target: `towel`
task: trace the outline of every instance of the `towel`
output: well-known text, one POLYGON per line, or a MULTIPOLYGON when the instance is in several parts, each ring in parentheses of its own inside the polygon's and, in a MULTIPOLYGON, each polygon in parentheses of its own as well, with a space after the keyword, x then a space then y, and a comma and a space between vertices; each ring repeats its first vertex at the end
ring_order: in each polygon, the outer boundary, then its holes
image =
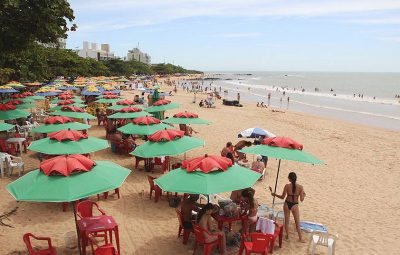
POLYGON ((258 221, 257 222, 256 228, 257 232, 259 229, 262 233, 267 234, 274 234, 275 228, 275 226, 274 221, 271 220, 267 218, 263 217, 259 217, 258 221))

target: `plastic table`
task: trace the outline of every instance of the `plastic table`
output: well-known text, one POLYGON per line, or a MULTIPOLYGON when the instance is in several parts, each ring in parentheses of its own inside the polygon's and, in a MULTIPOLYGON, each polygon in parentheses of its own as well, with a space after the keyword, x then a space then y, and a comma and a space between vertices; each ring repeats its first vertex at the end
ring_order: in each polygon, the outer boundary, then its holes
POLYGON ((86 246, 88 246, 88 238, 90 234, 95 234, 98 232, 108 232, 110 241, 112 244, 112 232, 114 232, 118 253, 121 254, 120 251, 118 225, 112 216, 106 215, 100 215, 102 216, 91 217, 87 217, 83 218, 78 221, 78 229, 80 234, 79 238, 82 244, 82 255, 86 255, 86 246))
POLYGON ((27 141, 26 140, 26 138, 21 138, 23 137, 19 138, 13 137, 14 138, 10 138, 6 140, 9 143, 18 143, 19 147, 20 154, 22 155, 22 150, 23 142, 27 141))

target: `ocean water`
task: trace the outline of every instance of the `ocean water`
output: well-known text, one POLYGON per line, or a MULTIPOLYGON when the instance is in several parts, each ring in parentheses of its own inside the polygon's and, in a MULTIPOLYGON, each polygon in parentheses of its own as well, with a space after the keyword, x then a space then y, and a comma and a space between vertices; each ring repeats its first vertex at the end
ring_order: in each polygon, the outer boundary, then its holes
POLYGON ((234 99, 239 92, 242 100, 267 103, 267 95, 271 93, 271 103, 273 107, 293 110, 330 118, 349 121, 360 124, 400 131, 400 99, 394 97, 400 94, 400 73, 344 73, 334 72, 330 73, 318 72, 242 72, 220 72, 206 73, 204 77, 214 78, 218 80, 205 80, 203 85, 212 85, 221 88, 225 97, 234 99), (287 100, 289 96, 289 106, 287 100))

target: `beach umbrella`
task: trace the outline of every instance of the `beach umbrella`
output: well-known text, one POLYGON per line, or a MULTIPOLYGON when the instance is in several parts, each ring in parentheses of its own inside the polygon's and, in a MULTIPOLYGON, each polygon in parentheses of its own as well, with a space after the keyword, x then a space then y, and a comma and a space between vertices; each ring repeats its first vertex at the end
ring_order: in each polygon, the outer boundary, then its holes
POLYGON ((51 91, 47 91, 49 92, 36 92, 35 95, 38 96, 44 97, 49 96, 55 96, 59 94, 59 92, 51 91))
POLYGON ((256 127, 254 128, 250 128, 243 131, 238 134, 238 137, 241 138, 241 137, 246 138, 250 138, 267 137, 274 137, 276 136, 272 133, 266 130, 261 128, 256 127))
POLYGON ((37 81, 34 82, 28 83, 26 83, 27 86, 38 87, 36 86, 41 86, 44 84, 37 81))
POLYGON ((119 96, 115 95, 105 95, 101 98, 96 100, 95 102, 99 103, 103 103, 110 104, 115 103, 122 100, 121 99, 119 96))
POLYGON ((19 93, 20 94, 15 94, 11 95, 9 99, 4 100, 4 102, 10 102, 8 101, 18 100, 23 102, 24 103, 32 103, 35 101, 31 98, 30 98, 23 94, 19 93))
POLYGON ((52 100, 51 103, 56 104, 60 103, 58 102, 69 101, 73 101, 73 103, 82 103, 84 102, 81 98, 77 97, 74 96, 74 97, 67 99, 61 99, 57 98, 52 100))
POLYGON ((136 156, 146 158, 150 158, 164 156, 173 156, 178 155, 199 147, 204 146, 204 141, 200 139, 192 137, 184 136, 184 131, 169 129, 164 129, 156 132, 148 137, 148 141, 143 144, 139 146, 132 152, 129 154, 136 156))
POLYGON ((175 124, 210 124, 210 122, 206 120, 199 118, 197 114, 184 111, 186 112, 182 112, 175 114, 174 114, 172 118, 168 118, 163 120, 164 123, 175 124))
MULTIPOLYGON (((63 161, 65 165, 57 165, 56 171, 47 171, 47 174, 56 174, 54 175, 47 175, 40 169, 34 170, 17 179, 17 180, 7 185, 6 188, 11 195, 18 201, 43 202, 71 202, 76 201, 101 193, 118 188, 121 186, 131 171, 112 162, 108 161, 95 161, 91 163, 81 159, 77 163, 77 155, 71 156, 62 156, 50 160, 63 161), (80 171, 67 176, 61 174, 64 172, 57 169, 68 169, 69 161, 76 165, 78 164, 83 167, 87 167, 92 163, 92 168, 88 171, 80 171)), ((74 217, 78 236, 79 236, 75 206, 73 204, 74 217)), ((78 250, 81 255, 80 243, 78 239, 78 250)), ((52 170, 52 166, 46 168, 52 170)))
POLYGON ((79 90, 77 87, 73 86, 63 86, 58 88, 61 90, 72 91, 70 90, 75 91, 79 90))
POLYGON ((146 108, 146 111, 149 112, 160 112, 165 111, 171 109, 178 108, 180 107, 179 104, 175 103, 170 102, 172 101, 161 99, 163 100, 159 100, 154 103, 153 106, 146 108))
POLYGON ((31 92, 23 92, 22 95, 26 96, 27 99, 36 100, 43 100, 46 98, 41 96, 37 96, 33 93, 31 92))
POLYGON ((85 111, 84 109, 72 106, 63 106, 60 111, 56 111, 49 114, 54 115, 64 116, 68 117, 82 119, 96 119, 96 117, 86 112, 85 111))
POLYGON ((7 104, 11 104, 15 106, 16 106, 17 109, 25 109, 34 108, 37 106, 33 103, 25 103, 22 101, 17 99, 14 99, 7 101, 7 104))
POLYGON ((107 140, 97 138, 93 137, 88 137, 88 135, 78 131, 74 130, 63 130, 52 133, 50 133, 47 138, 40 139, 32 142, 28 148, 30 150, 50 155, 71 154, 85 154, 93 152, 104 149, 109 147, 107 140))
POLYGON ((87 91, 82 91, 81 95, 86 96, 97 96, 101 95, 101 92, 100 91, 96 91, 92 92, 93 91, 89 91, 85 90, 87 91))
POLYGON ((151 114, 146 112, 139 108, 131 107, 126 107, 119 110, 118 111, 118 112, 111 115, 106 118, 115 119, 132 119, 134 118, 146 116, 151 114))
POLYGON ((137 105, 137 103, 132 100, 124 99, 126 100, 121 100, 116 102, 116 104, 106 108, 108 109, 115 110, 117 111, 129 106, 132 106, 136 108, 140 108, 143 106, 141 105, 137 105))
POLYGON ((14 93, 19 92, 19 91, 9 86, 8 86, 2 85, 4 86, 0 86, 0 93, 14 93))
POLYGON ((2 122, 0 124, 0 132, 2 131, 6 131, 11 129, 15 127, 14 125, 2 122))
POLYGON ((0 104, 0 120, 10 120, 20 118, 24 118, 30 115, 28 112, 18 109, 16 109, 16 106, 11 104, 5 103, 7 104, 0 104))
POLYGON ((79 103, 63 104, 59 104, 59 103, 64 101, 60 101, 57 106, 55 106, 49 109, 49 110, 54 111, 61 111, 61 108, 65 106, 70 106, 80 108, 86 107, 87 105, 79 103))
POLYGON ((85 130, 90 128, 92 126, 78 122, 74 122, 72 118, 61 116, 53 116, 48 118, 44 121, 45 125, 42 125, 38 127, 32 129, 31 131, 37 133, 51 133, 56 132, 62 130, 85 130))
POLYGON ((4 86, 9 86, 15 88, 25 88, 25 86, 19 82, 15 81, 12 81, 8 83, 4 86))
POLYGON ((252 187, 257 181, 260 178, 261 174, 238 165, 233 165, 231 160, 225 157, 208 155, 186 160, 182 162, 182 167, 171 171, 155 180, 155 182, 162 190, 172 192, 179 192, 193 194, 200 194, 209 195, 252 187))
POLYGON ((149 116, 145 116, 143 117, 139 117, 132 120, 132 123, 127 124, 117 129, 119 131, 125 134, 147 135, 151 135, 157 131, 165 129, 170 128, 170 126, 160 122, 160 120, 156 118, 149 116))
MULTIPOLYGON (((270 137, 263 140, 261 145, 258 145, 242 149, 240 152, 259 155, 266 156, 274 158, 279 159, 278 168, 277 172, 275 185, 274 192, 276 192, 277 184, 280 168, 281 160, 287 160, 301 162, 311 164, 323 164, 323 162, 307 152, 303 151, 303 145, 297 142, 290 138, 284 137, 270 137)), ((274 203, 275 198, 274 196, 273 203, 274 203)))

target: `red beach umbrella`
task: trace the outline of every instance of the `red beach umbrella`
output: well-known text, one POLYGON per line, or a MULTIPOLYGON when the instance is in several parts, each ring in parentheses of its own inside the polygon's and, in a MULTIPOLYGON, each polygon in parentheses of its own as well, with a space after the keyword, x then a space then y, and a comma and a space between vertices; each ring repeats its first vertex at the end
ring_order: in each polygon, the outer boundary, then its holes
POLYGON ((22 95, 26 96, 24 97, 31 96, 35 96, 35 94, 31 92, 30 92, 26 91, 28 92, 23 92, 22 95))
POLYGON ((153 102, 153 106, 157 106, 169 104, 171 103, 171 101, 163 99, 161 100, 159 100, 154 103, 153 102))
POLYGON ((86 172, 91 170, 96 164, 94 161, 82 155, 76 154, 70 155, 63 155, 48 159, 43 161, 40 165, 40 170, 48 176, 51 175, 57 175, 70 176, 72 173, 77 172, 85 171, 86 172))
POLYGON ((76 102, 73 100, 62 100, 64 101, 60 101, 56 104, 59 105, 68 105, 73 104, 76 102))
POLYGON ((178 118, 198 118, 198 114, 193 113, 185 111, 186 112, 180 112, 173 115, 173 117, 178 118))
POLYGON ((58 99, 65 100, 74 98, 74 96, 70 94, 62 94, 58 96, 58 99))
POLYGON ((181 168, 187 170, 187 172, 191 172, 199 170, 205 173, 208 173, 212 171, 222 170, 225 171, 230 167, 233 165, 231 160, 228 158, 222 156, 212 155, 207 155, 206 153, 206 155, 199 157, 194 158, 183 161, 182 164, 181 168))
POLYGON ((106 95, 102 98, 107 99, 114 99, 121 98, 119 96, 114 94, 109 94, 111 95, 106 95))
POLYGON ((139 125, 146 125, 159 124, 162 122, 158 119, 150 116, 143 116, 145 117, 140 117, 133 119, 132 123, 139 125))
POLYGON ((141 112, 142 110, 143 109, 132 107, 127 107, 123 108, 117 112, 129 113, 127 112, 141 112))
POLYGON ((104 95, 114 95, 118 93, 107 91, 102 93, 104 95))
POLYGON ((7 104, 18 105, 24 103, 20 100, 16 99, 12 100, 11 100, 7 102, 7 104))
POLYGON ((26 95, 22 94, 14 94, 9 97, 17 99, 20 98, 26 98, 26 95))
POLYGON ((16 108, 16 106, 15 105, 6 103, 7 104, 0 104, 0 111, 6 111, 15 110, 16 108))
POLYGON ((44 122, 46 123, 44 124, 62 124, 71 122, 75 121, 71 118, 62 116, 55 116, 47 118, 46 118, 44 122))
POLYGON ((161 142, 170 141, 181 138, 184 136, 184 132, 179 130, 167 129, 163 130, 161 130, 156 132, 152 135, 148 137, 149 142, 150 141, 157 142, 161 142))
POLYGON ((303 145, 290 138, 286 137, 271 137, 269 138, 265 138, 262 142, 262 144, 275 147, 279 147, 283 148, 292 149, 302 150, 303 149, 303 145))
POLYGON ((60 142, 68 140, 73 141, 78 141, 81 139, 87 139, 88 137, 88 135, 78 131, 74 130, 62 130, 57 132, 51 133, 49 134, 49 138, 52 139, 56 140, 60 142))

